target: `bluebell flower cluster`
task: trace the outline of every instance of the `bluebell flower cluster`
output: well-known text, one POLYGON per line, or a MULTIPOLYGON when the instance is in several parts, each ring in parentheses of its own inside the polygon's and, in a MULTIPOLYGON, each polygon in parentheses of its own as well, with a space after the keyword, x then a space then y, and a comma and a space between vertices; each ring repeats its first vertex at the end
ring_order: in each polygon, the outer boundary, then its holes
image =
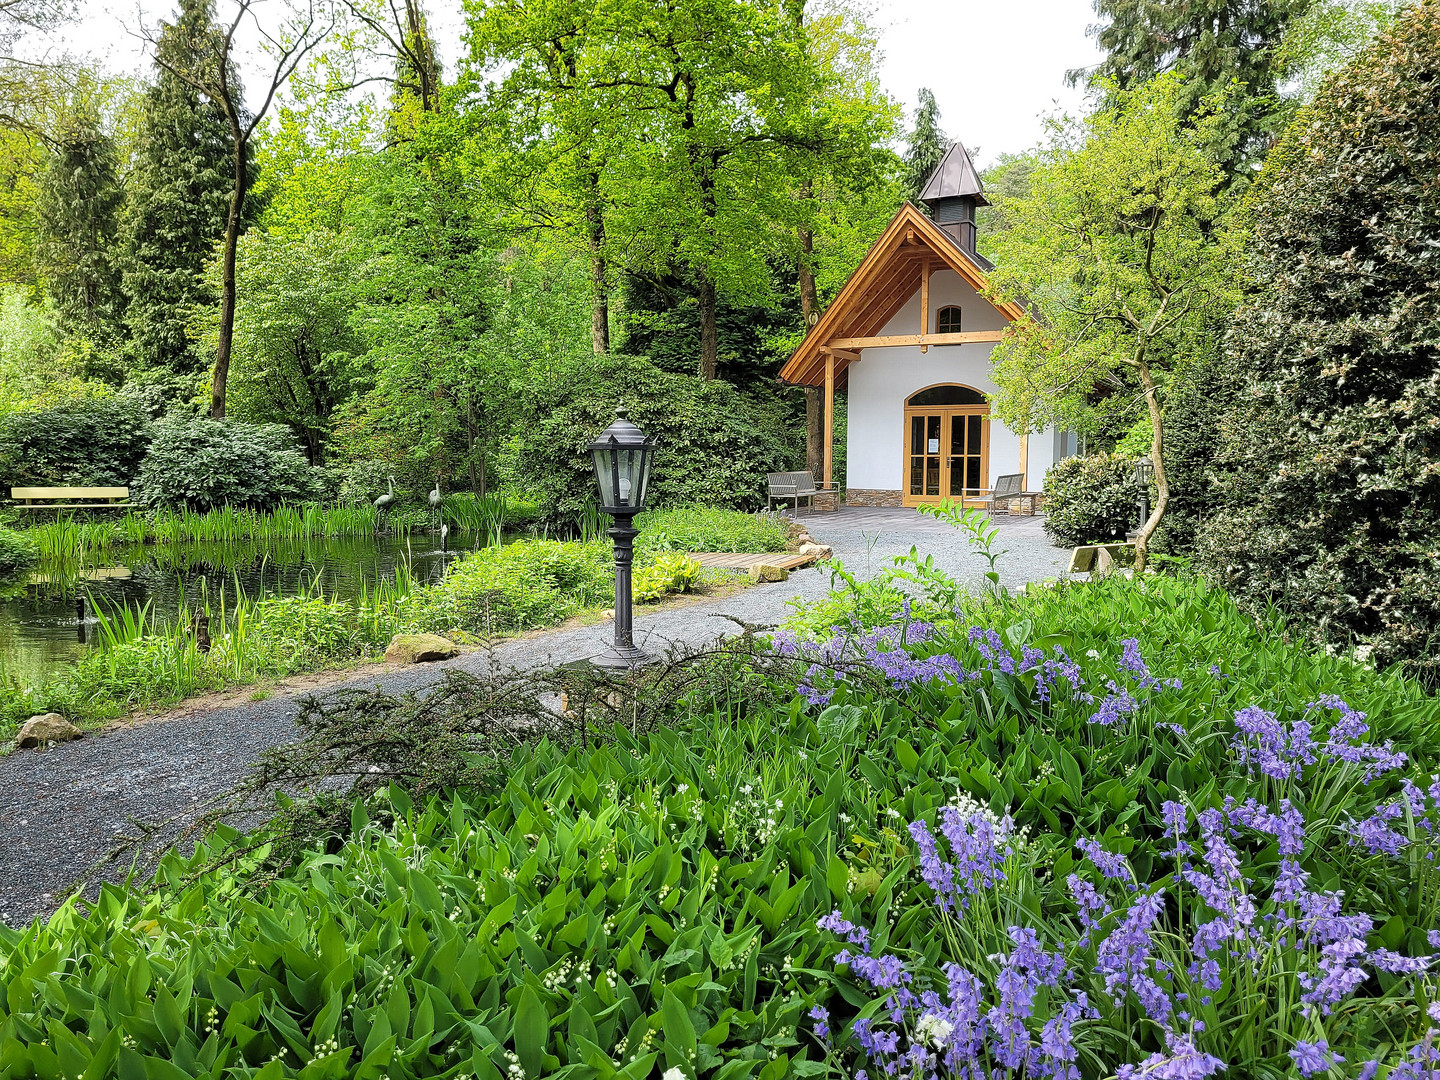
MULTIPOLYGON (((1141 653, 1138 639, 1132 637, 1122 640, 1122 655, 1118 665, 1121 671, 1127 674, 1135 688, 1142 691, 1155 691, 1181 688, 1182 684, 1178 678, 1161 679, 1153 675, 1141 653)), ((1122 686, 1113 680, 1106 680, 1107 695, 1089 718, 1090 723, 1105 727, 1111 727, 1138 713, 1146 699, 1138 699, 1128 687, 1122 686)), ((1184 734, 1183 729, 1177 729, 1176 734, 1184 734)), ((1167 724, 1173 730, 1177 725, 1167 724)))
MULTIPOLYGON (((1408 956, 1367 944, 1376 923, 1369 915, 1345 912, 1341 893, 1313 888, 1301 863, 1307 845, 1304 815, 1288 798, 1273 806, 1228 798, 1193 815, 1181 802, 1167 801, 1160 812, 1177 868, 1165 886, 1140 887, 1125 858, 1086 838, 1077 845, 1100 885, 1077 873, 1067 877, 1081 933, 1048 946, 1036 928, 1010 924, 1005 949, 986 957, 989 967, 943 964, 944 987, 933 987, 899 955, 871 952, 870 934, 835 911, 817 924, 847 943, 835 960, 885 999, 879 1016, 852 1024, 856 1044, 877 1075, 898 1080, 1023 1077, 1076 1078, 1086 1024, 1100 1016, 1092 1000, 1141 1017, 1162 1048, 1133 1063, 1109 1063, 1118 1080, 1189 1080, 1210 1077, 1239 1062, 1224 1062, 1206 1046, 1206 1024, 1197 1011, 1210 1008, 1223 988, 1236 980, 1300 966, 1295 986, 1317 1036, 1296 1040, 1288 1053, 1300 1078, 1325 1074, 1345 1061, 1320 1033, 1336 1007, 1360 993, 1376 972, 1429 983, 1440 955, 1408 956), (1271 845, 1279 852, 1279 870, 1269 882, 1247 875, 1239 849, 1271 845), (1182 935, 1167 914, 1167 907, 1194 913, 1182 935), (1042 1023, 1035 1004, 1043 991, 1052 1003, 1042 1023)), ((909 823, 920 871, 942 920, 966 925, 968 936, 1014 906, 997 900, 1018 842, 1011 819, 944 807, 935 826, 921 820, 909 823), (976 924, 980 906, 990 917, 976 924)), ((1390 1076, 1440 1078, 1440 1031, 1432 1027, 1390 1072, 1390 1076)), ((1429 792, 1407 786, 1405 800, 1424 799, 1425 813, 1440 813, 1440 784, 1429 792)), ((1359 1063, 1359 1076, 1376 1076, 1379 1061, 1359 1063)), ((828 1012, 823 1018, 824 1039, 832 1038, 828 1012)), ((1426 939, 1440 949, 1440 929, 1426 939)), ((1434 1000, 1433 986, 1420 996, 1434 1000)))
POLYGON ((1357 820, 1352 819, 1351 842, 1365 847, 1370 854, 1382 854, 1399 859, 1408 859, 1412 853, 1433 867, 1440 853, 1440 776, 1432 776, 1429 788, 1424 790, 1407 778, 1401 780, 1402 793, 1398 798, 1379 804, 1368 817, 1357 820))
POLYGON ((1360 741, 1370 730, 1364 714, 1352 709, 1339 697, 1327 696, 1309 704, 1304 718, 1287 723, 1256 705, 1239 710, 1234 719, 1237 731, 1231 740, 1241 762, 1255 772, 1276 780, 1287 780, 1298 777, 1307 765, 1344 763, 1365 765, 1364 778, 1367 783, 1381 775, 1403 768, 1407 761, 1406 754, 1395 751, 1392 743, 1374 744, 1360 741), (1315 724, 1308 717, 1332 710, 1337 716, 1323 738, 1317 735, 1315 724))

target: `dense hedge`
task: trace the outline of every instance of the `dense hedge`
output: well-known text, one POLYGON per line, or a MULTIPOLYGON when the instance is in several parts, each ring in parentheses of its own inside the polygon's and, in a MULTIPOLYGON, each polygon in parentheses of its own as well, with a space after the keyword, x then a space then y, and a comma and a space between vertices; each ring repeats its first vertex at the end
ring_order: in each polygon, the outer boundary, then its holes
POLYGON ((38 549, 33 540, 22 532, 10 529, 0 528, 0 578, 12 575, 33 565, 38 561, 38 549))
POLYGON ((1046 499, 1044 529, 1057 545, 1070 546, 1123 539, 1127 531, 1136 527, 1138 515, 1133 459, 1118 455, 1099 454, 1067 458, 1055 464, 1045 475, 1046 499))
POLYGON ((1239 386, 1243 382, 1232 359, 1218 350, 1193 361, 1170 383, 1164 398, 1165 465, 1170 486, 1170 497, 1165 516, 1152 543, 1152 550, 1183 555, 1193 552, 1198 531, 1213 512, 1218 497, 1215 470, 1228 410, 1233 408, 1239 386))
POLYGON ((172 415, 156 423, 152 447, 141 465, 139 498, 152 507, 178 508, 183 506, 202 511, 226 505, 270 508, 283 503, 300 503, 317 497, 317 477, 288 428, 275 424, 252 424, 235 421, 172 415))
POLYGON ((727 383, 664 372, 644 360, 625 357, 592 358, 566 367, 546 382, 537 382, 523 391, 520 418, 507 451, 511 471, 522 488, 544 494, 543 512, 550 520, 570 520, 595 500, 595 484, 588 444, 615 419, 617 405, 625 405, 630 420, 659 441, 650 488, 649 504, 657 506, 701 503, 749 510, 764 505, 766 474, 804 466, 803 431, 790 423, 782 403, 750 398, 727 383))
POLYGON ((1415 7, 1321 90, 1268 161, 1252 199, 1252 298, 1236 317, 1230 348, 1247 376, 1225 451, 1224 506, 1200 537, 1201 561, 1253 609, 1275 601, 1318 637, 1342 643, 1351 637, 1375 644, 1382 660, 1410 663, 1434 684, 1440 647, 1440 366, 1440 291, 1436 291, 1436 240, 1440 230, 1440 3, 1427 2, 1415 7))
POLYGON ((0 486, 127 486, 134 483, 151 437, 148 412, 136 398, 126 395, 106 395, 67 401, 39 410, 13 413, 0 418, 0 486))

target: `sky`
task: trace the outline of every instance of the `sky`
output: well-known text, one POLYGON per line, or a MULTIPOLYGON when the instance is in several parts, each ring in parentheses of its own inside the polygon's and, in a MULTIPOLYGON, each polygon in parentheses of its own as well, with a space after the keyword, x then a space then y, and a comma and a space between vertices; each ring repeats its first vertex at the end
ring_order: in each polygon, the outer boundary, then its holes
MULTIPOLYGON (((908 119, 923 85, 935 92, 946 134, 965 143, 980 164, 991 162, 1001 153, 1024 151, 1040 141, 1043 116, 1058 110, 1077 112, 1082 104, 1082 92, 1065 86, 1065 71, 1098 63, 1099 54, 1085 30, 1095 17, 1087 0, 872 0, 871 21, 880 32, 881 74, 885 89, 903 105, 908 119)), ((142 74, 150 64, 136 32, 143 20, 151 26, 174 8, 168 0, 80 0, 80 20, 49 42, 31 42, 31 50, 69 51, 90 56, 102 67, 118 74, 142 74)), ((460 21, 460 0, 426 0, 444 64, 453 71, 460 21)), ((258 67, 241 64, 248 85, 259 83, 258 67)), ((218 0, 217 7, 223 16, 229 0, 218 0)))

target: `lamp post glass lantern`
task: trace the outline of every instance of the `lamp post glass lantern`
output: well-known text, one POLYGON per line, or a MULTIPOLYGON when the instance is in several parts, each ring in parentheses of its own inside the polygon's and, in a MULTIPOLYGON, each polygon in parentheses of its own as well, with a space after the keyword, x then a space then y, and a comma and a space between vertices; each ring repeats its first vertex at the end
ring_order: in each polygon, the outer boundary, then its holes
POLYGON ((1143 528, 1150 516, 1149 493, 1149 486, 1154 476, 1154 466, 1152 460, 1147 456, 1137 459, 1135 466, 1135 479, 1138 489, 1138 506, 1140 518, 1138 529, 1143 528))
POLYGON ((615 585, 616 591, 613 646, 592 659, 594 663, 602 667, 630 668, 646 662, 650 656, 633 643, 632 588, 633 541, 637 533, 633 526, 633 518, 643 510, 656 441, 626 419, 624 409, 619 409, 616 420, 590 446, 600 497, 600 510, 613 517, 614 523, 608 531, 615 548, 615 585))

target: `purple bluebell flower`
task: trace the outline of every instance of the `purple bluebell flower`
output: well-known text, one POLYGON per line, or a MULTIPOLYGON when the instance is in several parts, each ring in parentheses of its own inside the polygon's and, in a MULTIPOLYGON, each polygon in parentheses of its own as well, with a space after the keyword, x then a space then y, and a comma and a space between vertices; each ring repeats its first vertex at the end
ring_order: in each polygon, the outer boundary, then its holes
POLYGON ((1104 877, 1114 880, 1130 880, 1132 876, 1129 866, 1123 855, 1108 852, 1096 841, 1086 838, 1081 838, 1076 842, 1077 846, 1100 872, 1104 877))
POLYGON ((829 1023, 829 1011, 822 1006, 816 1004, 808 1012, 809 1018, 814 1021, 815 1034, 822 1042, 828 1045, 831 1034, 829 1023))
POLYGON ((1321 1072, 1326 1072, 1335 1064, 1345 1060, 1342 1056, 1329 1050, 1328 1044, 1323 1038, 1314 1042, 1298 1040, 1295 1046, 1289 1053, 1302 1077, 1308 1077, 1321 1072))

